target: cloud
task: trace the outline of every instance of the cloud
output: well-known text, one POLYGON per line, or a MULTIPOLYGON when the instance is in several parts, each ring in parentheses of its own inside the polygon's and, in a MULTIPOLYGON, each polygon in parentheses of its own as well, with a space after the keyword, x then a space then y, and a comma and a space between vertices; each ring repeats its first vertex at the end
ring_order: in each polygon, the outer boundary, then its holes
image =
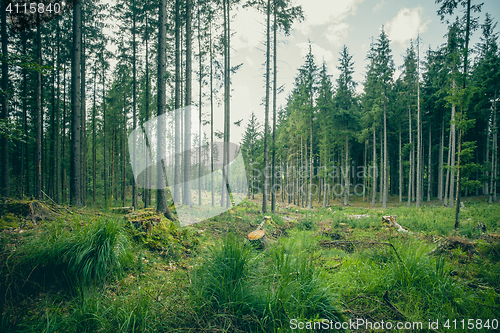
POLYGON ((253 8, 240 9, 237 15, 236 19, 231 22, 231 31, 238 31, 231 40, 231 47, 237 50, 259 47, 260 43, 265 40, 265 27, 262 23, 264 19, 264 15, 258 12, 253 8))
POLYGON ((357 9, 358 4, 359 4, 365 0, 298 0, 296 4, 302 6, 306 20, 303 22, 298 24, 297 27, 302 33, 306 35, 310 33, 312 27, 328 24, 329 28, 333 25, 339 23, 350 15, 354 15, 357 9))
POLYGON ((384 0, 382 0, 378 2, 373 9, 374 12, 380 11, 384 6, 386 3, 386 1, 384 0))
POLYGON ((343 40, 347 37, 349 26, 347 23, 342 22, 342 23, 337 24, 328 26, 327 30, 324 34, 326 38, 330 43, 335 44, 341 44, 343 40))
POLYGON ((386 31, 391 41, 400 43, 402 46, 406 46, 408 41, 417 38, 419 32, 421 33, 426 32, 429 21, 424 21, 422 17, 422 7, 417 7, 412 9, 406 8, 402 8, 392 20, 386 23, 386 31))
MULTIPOLYGON (((325 49, 318 45, 314 43, 311 43, 312 54, 314 55, 316 65, 319 66, 322 64, 323 60, 327 63, 327 67, 331 67, 336 68, 333 66, 329 66, 328 64, 333 62, 334 58, 332 51, 328 50, 325 49)), ((300 49, 300 53, 303 58, 308 54, 309 50, 309 43, 298 43, 297 42, 296 47, 300 49)))

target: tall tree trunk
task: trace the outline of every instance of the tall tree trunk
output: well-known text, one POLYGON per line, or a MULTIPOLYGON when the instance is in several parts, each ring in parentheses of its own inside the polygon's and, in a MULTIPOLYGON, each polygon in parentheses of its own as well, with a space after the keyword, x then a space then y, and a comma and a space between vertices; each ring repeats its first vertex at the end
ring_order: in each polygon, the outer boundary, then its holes
MULTIPOLYGON (((462 137, 463 131, 461 127, 459 131, 458 154, 457 177, 457 194, 456 199, 455 222, 455 230, 457 230, 459 226, 460 216, 460 206, 461 184, 461 161, 462 141, 462 137)), ((463 90, 467 89, 466 88, 467 75, 468 55, 468 47, 470 31, 470 20, 471 0, 467 0, 467 8, 466 15, 467 13, 466 24, 465 52, 464 62, 464 66, 463 75, 464 76, 463 83, 463 90)), ((464 111, 462 105, 461 111, 462 116, 464 111)))
MULTIPOLYGON (((214 169, 214 148, 213 144, 214 140, 214 116, 213 118, 214 110, 214 106, 213 101, 214 97, 213 82, 213 59, 212 36, 212 20, 209 20, 209 37, 210 59, 210 121, 211 131, 210 154, 211 164, 210 162, 211 168, 211 202, 212 206, 215 206, 214 169)), ((253 195, 254 191, 253 182, 252 178, 252 199, 254 198, 253 195)))
MULTIPOLYGON (((159 5, 159 14, 158 55, 158 71, 157 75, 158 87, 158 99, 157 103, 158 111, 158 117, 166 113, 166 81, 165 77, 166 69, 166 30, 167 16, 166 9, 167 5, 166 0, 160 0, 159 5)), ((158 126, 157 137, 158 141, 157 170, 157 211, 163 213, 168 219, 173 220, 174 218, 168 206, 167 201, 166 178, 164 164, 162 159, 165 155, 165 133, 164 122, 160 121, 159 124, 164 126, 158 126)))
POLYGON ((198 118, 199 116, 199 123, 198 134, 199 138, 198 157, 198 203, 201 207, 202 203, 201 188, 202 160, 202 140, 203 142, 202 133, 202 86, 203 74, 202 57, 201 34, 201 19, 200 6, 198 6, 198 12, 197 10, 198 18, 198 38, 199 60, 199 101, 198 105, 199 111, 198 118))
MULTIPOLYGON (((66 127, 67 123, 66 100, 66 64, 63 68, 63 117, 62 140, 62 154, 61 158, 64 163, 66 160, 66 127)), ((67 195, 67 176, 66 172, 67 168, 63 167, 61 176, 62 178, 62 199, 63 203, 67 203, 68 200, 67 195)))
POLYGON ((381 132, 380 139, 380 144, 381 142, 380 149, 380 163, 381 169, 379 185, 379 203, 383 203, 384 183, 384 175, 385 177, 384 170, 384 145, 383 132, 381 132))
POLYGON ((384 161, 384 174, 383 201, 383 208, 387 207, 388 186, 387 167, 388 156, 387 149, 387 124, 386 109, 386 105, 385 94, 384 96, 384 153, 383 157, 384 161))
POLYGON ((490 205, 493 201, 496 201, 496 177, 497 165, 496 167, 497 159, 497 139, 496 110, 496 89, 495 91, 492 111, 493 115, 492 128, 492 141, 491 164, 491 172, 489 194, 489 201, 490 205))
MULTIPOLYGON (((35 112, 37 118, 36 123, 36 185, 36 198, 41 201, 42 197, 42 129, 42 116, 43 112, 41 98, 42 100, 42 87, 41 89, 42 81, 41 72, 37 70, 36 75, 35 112)), ((42 61, 41 28, 39 24, 36 30, 36 41, 35 46, 37 54, 37 60, 39 65, 42 66, 42 61)), ((76 11, 76 5, 75 8, 76 11)))
MULTIPOLYGON (((149 121, 150 114, 149 113, 149 95, 150 89, 149 84, 150 86, 149 69, 149 46, 148 48, 149 33, 148 16, 146 11, 145 22, 146 35, 145 42, 145 74, 146 78, 145 105, 145 122, 149 121)), ((143 199, 145 208, 151 205, 151 172, 149 169, 149 161, 146 161, 146 171, 145 175, 146 179, 146 183, 147 185, 144 191, 143 199)))
POLYGON ((98 67, 96 63, 94 65, 93 92, 93 98, 92 121, 92 194, 93 204, 95 207, 96 201, 96 156, 97 152, 96 147, 96 102, 97 77, 97 69, 98 67))
POLYGON ((267 2, 267 13, 266 42, 266 81, 265 112, 264 137, 264 188, 263 193, 262 212, 265 213, 267 212, 267 203, 268 181, 267 167, 268 165, 268 144, 269 122, 268 118, 269 116, 269 104, 270 94, 269 90, 270 82, 270 23, 270 17, 271 1, 269 0, 267 2))
MULTIPOLYGON (((2 135, 0 138, 0 146, 1 156, 0 165, 1 169, 0 182, 0 196, 8 197, 10 193, 9 178, 9 142, 7 137, 2 135)), ((1 98, 1 104, 2 108, 1 117, 2 121, 7 121, 9 117, 8 102, 8 97, 7 93, 8 89, 8 64, 5 59, 2 63, 2 78, 1 87, 2 91, 1 98)), ((8 39, 6 17, 5 2, 2 2, 0 15, 1 19, 1 28, 2 52, 4 57, 8 57, 8 39)))
POLYGON ((184 176, 183 205, 192 206, 191 189, 191 117, 192 95, 192 63, 191 59, 192 35, 192 18, 192 7, 191 0, 186 0, 186 84, 185 107, 186 105, 184 116, 184 167, 184 176))
POLYGON ((420 86, 419 82, 420 78, 419 76, 420 71, 419 70, 420 66, 419 61, 419 43, 417 49, 417 107, 417 172, 417 177, 416 188, 417 192, 416 197, 416 207, 419 208, 422 200, 422 190, 423 186, 422 181, 422 149, 421 128, 421 124, 420 101, 420 86))
POLYGON ((84 18, 84 8, 81 9, 82 15, 82 31, 81 64, 81 78, 80 82, 81 96, 81 102, 80 106, 81 114, 81 119, 80 123, 81 129, 80 133, 81 137, 80 139, 81 149, 80 147, 81 156, 80 160, 81 166, 81 172, 80 170, 81 179, 80 183, 81 187, 81 191, 82 203, 85 204, 86 200, 86 148, 87 144, 86 137, 86 72, 85 40, 85 35, 83 32, 83 28, 85 23, 84 18))
POLYGON ((344 206, 347 206, 348 197, 349 193, 350 186, 349 181, 349 151, 348 138, 346 134, 345 137, 345 163, 344 184, 344 189, 343 193, 344 199, 344 206))
POLYGON ((443 185, 444 176, 443 172, 444 172, 443 168, 444 148, 444 116, 442 120, 441 133, 441 142, 439 150, 439 162, 438 169, 439 167, 438 174, 438 199, 439 201, 443 200, 443 185))
POLYGON ((313 115, 311 111, 310 128, 310 143, 309 164, 309 181, 308 202, 308 209, 312 209, 312 199, 313 179, 313 172, 314 174, 313 167, 313 115))
MULTIPOLYGON (((136 44, 136 13, 135 0, 133 0, 132 3, 132 77, 132 102, 133 124, 133 145, 132 149, 134 158, 132 160, 133 166, 132 166, 135 171, 136 160, 137 156, 136 151, 137 149, 136 144, 137 140, 136 136, 137 118, 136 85, 137 78, 136 61, 136 55, 137 51, 136 44)), ((137 185, 135 181, 134 176, 132 176, 132 206, 137 210, 137 185)), ((126 125, 125 128, 125 135, 124 140, 126 137, 126 125)), ((125 152, 124 150, 123 155, 125 161, 125 152)))
MULTIPOLYGON (((409 151, 409 171, 408 190, 408 194, 407 207, 410 207, 413 190, 413 155, 412 153, 414 149, 412 146, 410 153, 409 151)), ((409 114, 409 140, 410 146, 412 143, 412 135, 411 114, 411 107, 409 104, 408 108, 409 114)))
POLYGON ((402 141, 401 120, 399 123, 399 202, 402 203, 403 179, 403 175, 402 160, 402 141))
POLYGON ((174 202, 181 202, 181 148, 181 118, 182 112, 179 111, 181 107, 181 86, 180 88, 181 80, 181 40, 180 35, 181 31, 180 8, 180 0, 176 0, 175 3, 175 89, 174 97, 175 119, 175 131, 174 140, 175 152, 174 175, 174 182, 173 186, 174 190, 174 202))
MULTIPOLYGON (((126 184, 126 157, 125 144, 122 144, 121 149, 122 172, 122 205, 124 208, 125 204, 126 184)), ((123 127, 122 138, 121 142, 124 143, 126 137, 127 131, 127 125, 126 94, 126 83, 122 81, 123 91, 123 127)), ((136 141, 134 139, 134 147, 136 141)), ((135 160, 135 154, 133 154, 135 160)), ((131 162, 134 163, 134 161, 131 162)), ((134 181, 135 184, 135 178, 134 181)))
POLYGON ((70 189, 70 201, 72 205, 79 206, 83 206, 81 188, 81 102, 81 55, 82 34, 81 27, 82 23, 81 18, 81 2, 77 2, 74 7, 73 12, 73 41, 72 64, 72 117, 71 146, 70 189))
POLYGON ((56 41, 57 45, 56 56, 56 67, 57 79, 56 102, 56 141, 55 176, 55 195, 54 199, 56 203, 60 203, 61 177, 61 158, 60 145, 61 141, 59 137, 60 135, 60 73, 59 69, 60 55, 60 31, 59 20, 56 23, 56 41))
POLYGON ((231 21, 230 10, 231 0, 227 0, 227 4, 226 8, 227 12, 227 42, 226 73, 225 98, 225 128, 224 132, 225 140, 225 160, 224 158, 225 172, 226 174, 224 175, 226 186, 225 185, 226 193, 226 207, 230 207, 231 204, 230 199, 230 189, 228 184, 230 175, 229 154, 230 128, 230 97, 231 99, 230 90, 231 82, 230 78, 231 72, 230 58, 231 48, 230 44, 231 36, 231 32, 230 25, 231 21))
POLYGON ((378 173, 377 170, 377 166, 376 145, 376 137, 375 124, 373 124, 373 173, 372 194, 372 207, 375 207, 376 199, 377 175, 378 173))
POLYGON ((105 68, 103 47, 101 55, 102 61, 103 61, 102 66, 102 97, 103 119, 103 163, 104 197, 104 207, 107 207, 108 197, 108 181, 107 177, 108 173, 106 155, 107 152, 106 147, 106 98, 105 75, 105 68))
MULTIPOLYGON (((450 152, 450 157, 451 161, 450 168, 450 176, 449 199, 448 206, 453 208, 454 202, 454 198, 455 180, 454 176, 455 172, 456 140, 456 128, 455 124, 456 110, 456 106, 454 102, 452 104, 451 122, 450 127, 451 144, 449 152, 450 152)), ((452 88, 454 91, 456 84, 454 78, 452 84, 452 88)))
POLYGON ((432 139, 431 135, 432 127, 430 122, 429 125, 429 142, 428 161, 428 171, 427 169, 428 179, 427 198, 427 202, 430 202, 431 200, 431 191, 432 179, 431 160, 432 149, 431 139, 432 139))
MULTIPOLYGON (((273 18, 273 72, 273 138, 272 159, 272 163, 271 198, 271 207, 272 213, 275 213, 275 191, 276 187, 275 182, 275 175, 276 135, 276 106, 277 84, 277 11, 276 0, 274 0, 273 13, 274 17, 273 18)), ((311 204, 312 206, 312 199, 311 204)))

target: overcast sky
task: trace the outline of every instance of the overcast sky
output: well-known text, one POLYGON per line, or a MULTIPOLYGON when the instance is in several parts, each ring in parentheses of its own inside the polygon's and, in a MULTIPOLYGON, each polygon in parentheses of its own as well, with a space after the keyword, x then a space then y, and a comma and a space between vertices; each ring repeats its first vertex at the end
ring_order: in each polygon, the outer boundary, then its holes
MULTIPOLYGON (((286 97, 293 87, 293 81, 298 69, 304 62, 304 57, 308 50, 308 40, 312 41, 312 50, 318 66, 325 61, 334 81, 340 72, 337 70, 339 53, 344 44, 348 47, 355 63, 354 79, 359 82, 360 91, 368 63, 366 57, 372 37, 376 40, 383 25, 390 39, 393 58, 397 69, 402 65, 402 57, 411 41, 416 39, 419 31, 421 40, 421 58, 429 46, 433 49, 445 42, 446 24, 441 22, 437 14, 438 5, 432 0, 295 0, 296 4, 302 5, 305 15, 305 21, 294 25, 291 35, 287 37, 279 36, 278 61, 278 85, 284 85, 284 92, 277 98, 277 105, 285 105, 286 97)), ((265 64, 265 16, 252 9, 240 9, 234 11, 235 17, 231 27, 235 34, 232 39, 231 65, 243 64, 237 73, 232 76, 231 121, 244 119, 240 128, 231 126, 231 142, 239 143, 252 110, 256 114, 260 122, 264 123, 264 105, 261 105, 265 92, 264 84, 265 64)), ((500 13, 500 0, 484 0, 480 23, 484 23, 484 13, 490 13, 496 22, 500 13)), ((473 33, 471 42, 473 46, 479 40, 480 30, 473 33)), ((222 109, 218 109, 216 119, 222 121, 222 109)), ((222 130, 222 123, 215 126, 222 130)))

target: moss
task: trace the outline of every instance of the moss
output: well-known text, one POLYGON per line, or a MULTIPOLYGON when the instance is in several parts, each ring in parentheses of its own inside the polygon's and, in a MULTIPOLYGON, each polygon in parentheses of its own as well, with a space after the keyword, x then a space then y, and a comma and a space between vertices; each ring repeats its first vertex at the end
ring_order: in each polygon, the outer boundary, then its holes
POLYGON ((0 230, 12 228, 18 228, 19 226, 20 219, 15 216, 11 213, 9 213, 0 218, 0 230))

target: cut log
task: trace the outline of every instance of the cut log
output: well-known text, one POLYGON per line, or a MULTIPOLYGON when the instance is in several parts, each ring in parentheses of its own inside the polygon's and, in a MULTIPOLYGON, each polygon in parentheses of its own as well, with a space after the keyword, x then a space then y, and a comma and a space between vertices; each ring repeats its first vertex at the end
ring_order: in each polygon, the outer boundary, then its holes
POLYGON ((391 227, 392 227, 396 228, 398 232, 403 232, 407 233, 410 231, 405 229, 400 225, 400 224, 396 222, 396 215, 392 215, 394 216, 383 216, 382 221, 383 224, 387 224, 391 227))

